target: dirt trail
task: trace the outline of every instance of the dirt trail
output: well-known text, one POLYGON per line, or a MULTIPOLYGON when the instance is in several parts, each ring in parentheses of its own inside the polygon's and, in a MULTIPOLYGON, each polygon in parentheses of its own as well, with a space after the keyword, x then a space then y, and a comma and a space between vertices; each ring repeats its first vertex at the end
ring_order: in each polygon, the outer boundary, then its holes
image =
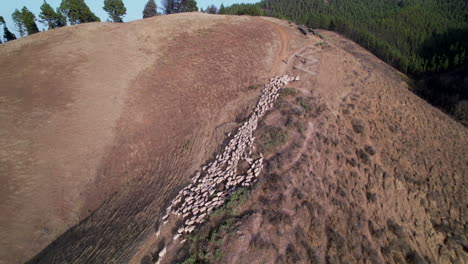
POLYGON ((284 60, 287 60, 289 49, 289 44, 290 40, 289 35, 285 32, 284 27, 285 26, 280 26, 276 23, 266 20, 273 25, 273 26, 278 38, 279 42, 279 50, 276 55, 274 60, 272 69, 270 73, 271 77, 272 76, 280 75, 283 71, 284 72, 285 65, 284 60))

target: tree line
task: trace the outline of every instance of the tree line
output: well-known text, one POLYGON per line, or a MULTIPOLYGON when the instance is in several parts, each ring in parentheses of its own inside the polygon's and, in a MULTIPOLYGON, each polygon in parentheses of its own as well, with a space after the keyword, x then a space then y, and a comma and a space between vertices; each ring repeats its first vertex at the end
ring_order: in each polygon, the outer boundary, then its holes
POLYGON ((232 14, 267 15, 289 20, 309 27, 329 30, 338 32, 353 40, 402 72, 418 76, 428 72, 438 72, 457 68, 468 60, 468 5, 466 1, 426 0, 402 0, 392 1, 370 0, 331 0, 327 1, 319 0, 264 0, 256 4, 234 5, 224 9, 226 14, 232 14))
MULTIPOLYGON (((468 1, 426 0, 398 0, 392 1, 368 0, 263 0, 255 4, 236 4, 226 7, 222 3, 219 9, 214 5, 208 6, 203 12, 214 14, 269 16, 285 19, 314 28, 324 29, 338 32, 351 39, 373 53, 387 63, 414 78, 414 91, 425 99, 461 120, 468 126, 468 92, 466 80, 468 73, 468 1)), ((39 15, 39 22, 44 23, 49 29, 81 23, 99 21, 98 17, 93 14, 83 0, 62 0, 61 5, 54 10, 45 0, 39 15)), ((25 7, 11 14, 20 37, 38 32, 35 15, 25 7)), ((160 9, 163 14, 197 11, 197 2, 193 0, 162 0, 160 9)), ((127 11, 122 0, 104 0, 104 9, 109 15, 110 21, 121 22, 127 11)), ((160 15, 155 0, 149 0, 143 10, 143 18, 160 15)), ((17 38, 8 28, 3 17, 0 17, 0 25, 3 25, 5 42, 17 38)))
MULTIPOLYGON (((48 30, 65 26, 91 22, 100 22, 100 18, 95 15, 83 0, 62 0, 60 6, 55 9, 44 0, 40 9, 39 20, 25 5, 21 10, 17 9, 12 13, 12 18, 15 28, 21 37, 39 32, 39 28, 36 22, 44 23, 48 30)), ((198 11, 197 2, 194 0, 162 0, 162 4, 161 9, 163 14, 172 14, 176 13, 198 11)), ((123 18, 126 14, 127 10, 122 0, 104 0, 103 10, 107 12, 109 16, 109 21, 114 22, 123 22, 123 18)), ((142 18, 148 18, 153 16, 162 15, 158 12, 158 8, 154 0, 148 0, 144 7, 142 14, 142 18)), ((17 39, 17 36, 9 30, 3 17, 0 15, 0 25, 3 25, 4 33, 3 37, 5 42, 17 39)), ((0 37, 0 44, 2 42, 0 37)))
POLYGON ((369 0, 264 0, 256 4, 235 5, 224 8, 223 13, 227 14, 238 15, 246 14, 271 16, 292 21, 312 28, 323 29, 337 32, 351 39, 368 50, 387 63, 404 73, 408 74, 413 78, 411 82, 412 90, 432 104, 440 108, 468 126, 468 85, 466 76, 468 76, 468 2, 460 0, 397 0, 393 1, 369 0))

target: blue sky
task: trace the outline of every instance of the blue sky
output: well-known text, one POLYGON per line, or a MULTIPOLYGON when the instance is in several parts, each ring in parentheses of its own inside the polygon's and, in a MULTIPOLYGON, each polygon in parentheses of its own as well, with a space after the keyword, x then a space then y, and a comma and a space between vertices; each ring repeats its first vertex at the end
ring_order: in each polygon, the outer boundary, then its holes
MULTIPOLYGON (((40 11, 40 7, 44 0, 1 0, 0 7, 0 15, 5 18, 8 28, 19 37, 12 20, 11 15, 15 9, 21 9, 24 5, 35 14, 37 19, 40 11)), ((123 0, 124 3, 127 9, 127 14, 124 18, 124 22, 140 19, 142 18, 142 11, 145 5, 148 0, 123 0)), ((205 8, 209 5, 213 4, 219 7, 223 2, 225 6, 237 3, 253 3, 261 1, 259 0, 197 0, 198 6, 200 8, 205 8)), ((108 17, 107 13, 102 9, 104 0, 84 0, 90 8, 102 21, 106 21, 108 17)), ((54 9, 60 5, 61 0, 46 0, 54 9)), ((41 23, 37 22, 37 24, 40 30, 48 28, 41 23)), ((1 37, 3 40, 3 29, 0 30, 1 37)), ((158 7, 160 6, 160 0, 156 0, 158 7)))

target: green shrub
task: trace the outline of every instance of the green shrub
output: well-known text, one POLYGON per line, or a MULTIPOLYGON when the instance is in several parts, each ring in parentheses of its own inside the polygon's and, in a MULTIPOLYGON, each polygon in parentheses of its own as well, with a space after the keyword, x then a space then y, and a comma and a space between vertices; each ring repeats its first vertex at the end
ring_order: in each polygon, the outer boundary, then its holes
POLYGON ((311 107, 304 97, 300 97, 296 99, 296 102, 303 108, 306 113, 309 113, 311 111, 311 107))
POLYGON ((272 148, 279 146, 287 142, 288 137, 287 132, 282 129, 283 128, 275 127, 268 127, 266 131, 260 138, 260 147, 261 151, 265 153, 269 152, 272 148))
POLYGON ((250 192, 249 188, 240 188, 232 193, 223 206, 214 211, 210 216, 209 222, 199 227, 189 238, 189 247, 190 257, 185 260, 182 264, 203 263, 218 263, 222 257, 223 253, 220 247, 223 245, 223 241, 225 237, 232 233, 236 227, 238 222, 242 219, 243 215, 239 216, 234 213, 235 209, 247 200, 250 192))
POLYGON ((217 260, 220 260, 221 259, 223 254, 221 249, 217 248, 215 251, 215 256, 217 260))
POLYGON ((260 137, 261 146, 260 147, 262 152, 267 152, 271 150, 272 148, 283 145, 288 140, 288 136, 286 132, 282 129, 278 127, 269 127, 265 133, 260 137))
POLYGON ((283 98, 289 96, 295 96, 297 94, 297 90, 293 88, 285 88, 281 89, 280 93, 280 97, 283 98))
POLYGON ((256 90, 263 85, 259 84, 256 84, 258 85, 252 85, 247 88, 250 90, 256 90))
POLYGON ((195 264, 196 262, 196 257, 192 255, 184 261, 183 264, 195 264))

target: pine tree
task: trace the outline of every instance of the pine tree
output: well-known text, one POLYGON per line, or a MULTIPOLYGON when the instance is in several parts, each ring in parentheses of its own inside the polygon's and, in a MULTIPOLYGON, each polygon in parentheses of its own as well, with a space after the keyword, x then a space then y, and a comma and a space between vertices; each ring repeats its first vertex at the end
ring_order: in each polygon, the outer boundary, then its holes
POLYGON ((23 22, 28 33, 28 35, 30 35, 39 32, 39 30, 35 21, 36 21, 36 19, 35 15, 24 6, 21 11, 22 15, 23 22))
POLYGON ((90 22, 100 22, 100 20, 89 8, 83 0, 62 0, 60 7, 61 12, 66 16, 67 16, 69 21, 71 25, 90 22))
POLYGON ((156 16, 158 15, 157 8, 157 6, 154 0, 149 0, 146 4, 143 11, 143 18, 146 18, 156 16))
POLYGON ((180 0, 179 5, 178 12, 191 12, 198 11, 197 2, 194 0, 180 0))
POLYGON ((198 11, 197 2, 194 0, 162 0, 162 4, 163 8, 165 14, 171 14, 185 12, 191 12, 198 11))
POLYGON ((178 9, 178 1, 174 0, 162 0, 161 3, 162 3, 162 7, 164 14, 170 14, 177 13, 178 9))
POLYGON ((67 26, 67 20, 66 16, 64 16, 59 8, 57 7, 55 11, 56 15, 55 25, 58 29, 58 27, 62 27, 67 26))
POLYGON ((221 4, 221 5, 218 11, 218 14, 225 14, 225 8, 224 4, 221 4))
POLYGON ((48 26, 49 29, 51 29, 55 28, 55 24, 54 22, 56 15, 54 9, 44 0, 44 2, 41 7, 41 12, 39 15, 40 20, 39 21, 45 25, 48 26))
POLYGON ((104 5, 103 9, 108 13, 113 22, 123 22, 123 17, 126 13, 126 9, 122 0, 104 0, 104 5))
POLYGON ((15 24, 16 29, 19 33, 20 37, 24 37, 25 35, 26 29, 22 18, 22 14, 20 10, 16 9, 15 10, 12 15, 12 18, 15 24))
POLYGON ((25 7, 24 7, 20 10, 16 9, 12 15, 13 20, 20 35, 22 38, 25 34, 26 31, 28 35, 33 34, 39 32, 39 30, 36 23, 36 18, 34 14, 25 7))
POLYGON ((50 29, 66 26, 66 18, 60 13, 58 9, 57 8, 57 12, 44 0, 44 2, 42 6, 41 7, 41 12, 39 15, 40 20, 39 21, 49 27, 47 28, 50 29))
POLYGON ((209 6, 206 10, 206 13, 212 14, 216 14, 218 11, 217 7, 214 5, 209 6))
MULTIPOLYGON (((0 17, 0 25, 3 24, 4 34, 5 43, 6 42, 17 39, 16 38, 16 36, 11 32, 9 30, 6 25, 4 18, 1 15, 0 17)), ((1 40, 0 38, 0 43, 2 43, 1 40)))
POLYGON ((4 38, 6 42, 13 40, 16 40, 17 39, 16 35, 9 31, 9 30, 6 25, 5 23, 4 26, 4 38))

